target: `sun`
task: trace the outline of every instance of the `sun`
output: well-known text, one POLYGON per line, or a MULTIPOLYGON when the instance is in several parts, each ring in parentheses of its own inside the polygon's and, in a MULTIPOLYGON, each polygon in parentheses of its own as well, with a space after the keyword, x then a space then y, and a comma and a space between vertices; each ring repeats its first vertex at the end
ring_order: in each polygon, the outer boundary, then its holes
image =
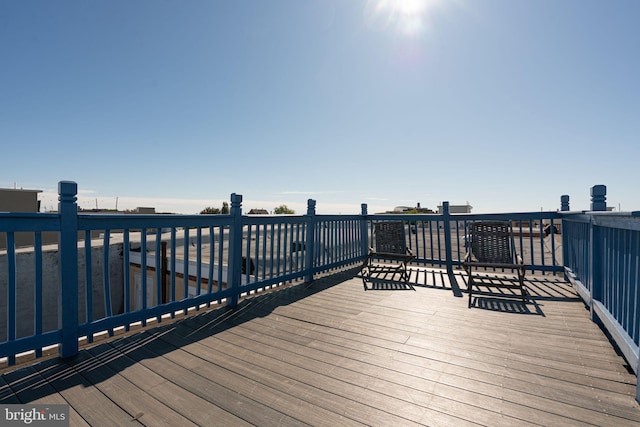
POLYGON ((408 16, 414 16, 422 13, 425 9, 427 4, 426 0, 393 0, 391 1, 387 1, 387 3, 390 3, 392 8, 394 8, 401 14, 408 16))
POLYGON ((414 35, 420 33, 424 28, 426 16, 429 11, 435 4, 438 0, 370 0, 367 5, 366 12, 369 24, 374 27, 381 27, 384 29, 394 28, 407 35, 414 35))

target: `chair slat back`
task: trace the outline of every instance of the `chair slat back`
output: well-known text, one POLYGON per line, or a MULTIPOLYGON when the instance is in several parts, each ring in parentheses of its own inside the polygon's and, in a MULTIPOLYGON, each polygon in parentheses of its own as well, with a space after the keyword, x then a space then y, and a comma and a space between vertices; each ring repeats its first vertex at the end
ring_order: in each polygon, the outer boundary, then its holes
POLYGON ((406 240, 404 223, 401 221, 394 221, 392 222, 377 222, 374 227, 375 239, 375 250, 377 253, 406 254, 406 240))
POLYGON ((471 253, 478 262, 488 263, 509 264, 514 262, 513 251, 513 241, 510 221, 478 221, 470 224, 469 227, 471 253))

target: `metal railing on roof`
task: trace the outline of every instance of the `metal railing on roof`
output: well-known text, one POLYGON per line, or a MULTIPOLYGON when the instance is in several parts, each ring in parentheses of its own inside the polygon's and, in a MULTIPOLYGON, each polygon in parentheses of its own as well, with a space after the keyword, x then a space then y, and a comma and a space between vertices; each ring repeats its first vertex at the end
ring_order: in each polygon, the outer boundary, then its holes
POLYGON ((441 214, 369 214, 364 203, 360 215, 317 215, 314 200, 309 200, 306 215, 262 216, 242 216, 242 196, 232 193, 230 215, 106 215, 77 213, 77 183, 59 182, 59 213, 0 214, 0 231, 6 238, 7 248, 0 256, 0 291, 6 302, 0 306, 0 354, 10 366, 23 351, 39 358, 49 347, 56 348, 62 358, 76 354, 82 341, 91 341, 98 335, 166 319, 211 305, 236 306, 242 297, 293 282, 311 282, 316 274, 360 263, 367 256, 375 221, 401 220, 406 224, 407 242, 416 257, 414 263, 446 269, 450 275, 459 267, 466 252, 466 225, 477 220, 507 220, 512 222, 516 247, 530 271, 545 274, 566 273, 592 311, 594 318, 606 326, 637 372, 639 331, 640 214, 548 212, 486 214, 449 214, 447 201, 441 214), (16 248, 16 233, 32 233, 34 245, 30 250, 16 248), (46 232, 58 232, 58 243, 52 247, 43 245, 42 234, 46 232))

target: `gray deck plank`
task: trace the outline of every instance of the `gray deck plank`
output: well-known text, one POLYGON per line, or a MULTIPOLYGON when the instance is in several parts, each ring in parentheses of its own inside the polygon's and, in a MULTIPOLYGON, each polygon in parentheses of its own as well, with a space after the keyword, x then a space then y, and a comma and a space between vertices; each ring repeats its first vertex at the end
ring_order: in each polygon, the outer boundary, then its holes
MULTIPOLYGON (((310 342, 315 340, 311 347, 321 349, 325 352, 322 357, 325 361, 344 367, 345 363, 333 355, 346 356, 374 367, 393 370, 409 375, 435 377, 442 382, 458 388, 469 388, 469 381, 476 381, 517 391, 524 390, 528 393, 542 397, 589 408, 596 403, 603 411, 608 405, 629 403, 629 394, 635 391, 633 387, 628 387, 628 393, 622 394, 602 389, 598 395, 598 399, 590 402, 585 400, 594 394, 592 388, 576 387, 573 383, 569 383, 553 378, 540 379, 529 374, 515 374, 510 371, 505 371, 502 366, 490 365, 480 365, 472 360, 454 361, 445 354, 424 353, 419 357, 395 350, 385 350, 380 347, 374 352, 371 344, 356 345, 351 338, 332 336, 313 331, 305 334, 303 339, 310 342)), ((300 343, 296 336, 301 329, 297 323, 280 322, 276 325, 256 322, 244 325, 257 333, 279 334, 289 340, 300 343)), ((240 327, 233 330, 239 331, 240 327)))
POLYGON ((199 342, 203 347, 212 346, 206 350, 202 349, 198 351, 209 352, 214 348, 228 355, 236 353, 238 349, 245 349, 245 354, 252 356, 244 359, 248 365, 256 365, 272 374, 276 373, 282 377, 311 384, 315 387, 339 399, 327 402, 334 407, 348 406, 354 408, 360 402, 364 402, 371 407, 364 415, 369 419, 380 420, 381 425, 406 425, 410 422, 422 424, 443 424, 464 425, 477 422, 494 425, 512 425, 516 422, 521 425, 526 425, 526 421, 503 417, 503 422, 498 422, 502 415, 478 405, 474 407, 462 402, 458 399, 444 399, 439 395, 425 391, 421 379, 411 375, 403 376, 393 369, 385 369, 373 365, 352 367, 353 361, 347 358, 323 361, 325 354, 317 349, 312 349, 313 357, 308 357, 298 348, 287 340, 279 340, 271 335, 260 333, 251 333, 245 338, 240 330, 241 326, 237 326, 233 330, 199 342), (380 414, 397 414, 390 419, 380 414))
MULTIPOLYGON (((312 370, 311 361, 294 354, 297 363, 290 363, 288 352, 292 349, 276 347, 276 355, 267 351, 273 343, 267 348, 259 342, 229 343, 225 338, 229 338, 227 332, 220 332, 221 338, 211 337, 189 344, 185 343, 183 349, 199 357, 215 356, 226 361, 225 366, 242 375, 248 375, 265 385, 293 396, 301 396, 305 403, 319 406, 341 418, 351 419, 360 423, 367 424, 374 420, 382 425, 424 425, 426 419, 441 426, 445 424, 466 425, 463 419, 417 405, 408 405, 406 401, 387 392, 381 393, 363 385, 344 381, 327 372, 337 368, 331 365, 312 370)), ((180 341, 174 340, 173 344, 180 345, 180 341)), ((322 417, 328 421, 332 417, 322 417)))
MULTIPOLYGON (((206 370, 207 360, 185 357, 184 353, 169 346, 157 336, 142 333, 138 336, 131 339, 144 339, 144 346, 140 346, 132 350, 127 350, 127 354, 134 360, 180 387, 219 407, 230 414, 230 425, 235 425, 232 419, 239 418, 244 423, 256 425, 305 425, 291 416, 278 411, 253 399, 234 387, 239 384, 232 383, 232 387, 228 388, 220 384, 228 374, 222 368, 212 376, 210 372, 206 370)), ((119 348, 126 343, 114 342, 114 347, 119 348)))
POLYGON ((110 366, 98 358, 93 357, 89 351, 82 351, 75 362, 74 367, 78 373, 113 402, 128 413, 134 419, 145 425, 162 426, 196 426, 196 423, 192 422, 149 394, 139 386, 125 378, 110 366))
MULTIPOLYGON (((3 376, 2 390, 0 401, 3 404, 17 404, 21 403, 40 404, 69 404, 61 395, 32 367, 25 367, 16 371, 10 372, 3 376)), ((71 405, 69 408, 69 418, 71 426, 89 426, 89 424, 71 405)))
MULTIPOLYGON (((289 287, 241 302, 238 310, 201 311, 194 316, 94 346, 69 362, 56 359, 6 373, 0 377, 0 403, 70 403, 72 425, 139 424, 156 425, 354 425, 555 425, 640 425, 640 409, 634 398, 636 379, 602 332, 591 320, 572 288, 554 275, 531 275, 526 280, 534 301, 524 306, 519 301, 480 296, 475 307, 467 309, 467 297, 455 297, 443 270, 412 269, 415 290, 365 290, 361 279, 351 270, 324 277, 309 285, 289 287)), ((456 280, 462 290, 465 286, 464 277, 457 273, 456 280)))
POLYGON ((194 352, 194 348, 200 347, 198 343, 187 344, 176 335, 167 335, 162 337, 166 346, 177 345, 176 349, 170 353, 169 357, 174 360, 218 359, 218 363, 203 363, 197 368, 201 374, 215 379, 215 381, 227 387, 232 387, 241 394, 263 405, 289 415, 304 424, 313 424, 321 420, 327 424, 338 425, 364 425, 351 417, 349 413, 339 413, 304 399, 300 394, 291 391, 296 386, 289 381, 282 384, 279 377, 272 372, 254 370, 252 365, 238 367, 239 363, 234 355, 228 355, 206 349, 200 352, 194 352), (265 375, 270 379, 266 382, 261 374, 265 375), (187 345, 188 349, 182 347, 187 345))
MULTIPOLYGON (((490 399, 503 399, 502 413, 515 417, 521 416, 524 410, 516 403, 526 399, 530 408, 526 418, 519 420, 522 422, 527 419, 537 419, 540 415, 536 411, 543 411, 547 420, 555 425, 564 418, 554 419, 553 413, 561 415, 571 411, 576 421, 587 422, 593 420, 604 422, 609 418, 584 406, 584 411, 576 411, 576 407, 559 404, 555 400, 538 396, 530 392, 522 393, 518 390, 510 390, 507 395, 502 384, 493 385, 485 381, 473 381, 468 378, 457 377, 458 381, 452 382, 451 377, 447 377, 448 382, 435 381, 427 377, 418 382, 419 377, 415 371, 403 375, 395 368, 387 369, 375 364, 381 354, 371 354, 369 362, 364 362, 361 355, 356 356, 358 360, 346 358, 342 356, 332 358, 328 353, 319 354, 323 345, 311 350, 323 362, 318 363, 334 366, 332 373, 338 378, 347 379, 354 372, 343 369, 348 366, 377 379, 385 379, 389 382, 378 385, 378 392, 385 390, 393 391, 393 384, 403 380, 407 386, 432 393, 436 396, 444 398, 443 407, 457 414, 461 414, 461 409, 455 405, 456 401, 473 412, 471 416, 478 420, 484 408, 495 406, 490 399), (508 405, 511 399, 515 405, 508 405)), ((300 363, 308 368, 314 365, 307 360, 300 361, 304 356, 306 348, 299 345, 297 350, 287 343, 290 339, 285 334, 281 336, 281 341, 277 341, 272 328, 244 333, 245 326, 240 325, 228 333, 240 335, 246 338, 245 346, 249 347, 251 342, 257 342, 256 347, 250 350, 257 352, 261 349, 272 349, 272 354, 266 353, 267 358, 274 357, 279 353, 291 356, 285 360, 290 366, 300 363), (261 344, 269 343, 269 348, 261 344)), ((371 383, 365 378, 356 377, 350 380, 357 383, 371 383)), ((430 406, 436 405, 434 399, 430 399, 430 406)), ((226 335, 220 334, 216 336, 224 340, 226 335)), ((576 387, 572 387, 569 392, 575 392, 576 387)), ((594 399, 592 403, 599 403, 594 399)), ((315 369, 321 370, 322 366, 315 369)), ((489 422, 490 418, 483 421, 489 422)))
MULTIPOLYGON (((198 425, 242 425, 251 425, 248 423, 244 423, 242 419, 236 417, 204 399, 173 383, 130 357, 126 354, 114 348, 108 344, 105 344, 88 350, 90 354, 102 361, 107 366, 121 375, 129 381, 168 407, 183 415, 185 421, 190 421, 198 425)), ((182 421, 172 425, 184 425, 184 421, 182 421)), ((124 395, 119 398, 126 399, 128 395, 124 395)))
POLYGON ((34 365, 39 372, 64 398, 70 406, 81 415, 84 420, 91 425, 142 425, 136 418, 136 414, 125 410, 110 399, 98 388, 77 372, 76 368, 78 363, 82 363, 82 355, 71 360, 60 363, 55 359, 39 364, 34 365))

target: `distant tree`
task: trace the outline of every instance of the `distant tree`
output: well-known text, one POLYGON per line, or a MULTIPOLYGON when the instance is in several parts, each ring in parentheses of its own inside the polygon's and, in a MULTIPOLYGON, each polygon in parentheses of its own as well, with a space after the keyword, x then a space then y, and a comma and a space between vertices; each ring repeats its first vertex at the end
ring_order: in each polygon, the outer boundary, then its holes
POLYGON ((291 209, 288 208, 286 204, 285 206, 284 204, 275 208, 274 211, 275 214, 295 214, 295 211, 291 209))
POLYGON ((229 214, 230 212, 230 211, 229 207, 228 202, 224 201, 222 205, 221 214, 229 214))
POLYGON ((200 212, 200 214, 220 214, 221 212, 222 211, 218 208, 210 207, 206 207, 205 209, 200 212))

